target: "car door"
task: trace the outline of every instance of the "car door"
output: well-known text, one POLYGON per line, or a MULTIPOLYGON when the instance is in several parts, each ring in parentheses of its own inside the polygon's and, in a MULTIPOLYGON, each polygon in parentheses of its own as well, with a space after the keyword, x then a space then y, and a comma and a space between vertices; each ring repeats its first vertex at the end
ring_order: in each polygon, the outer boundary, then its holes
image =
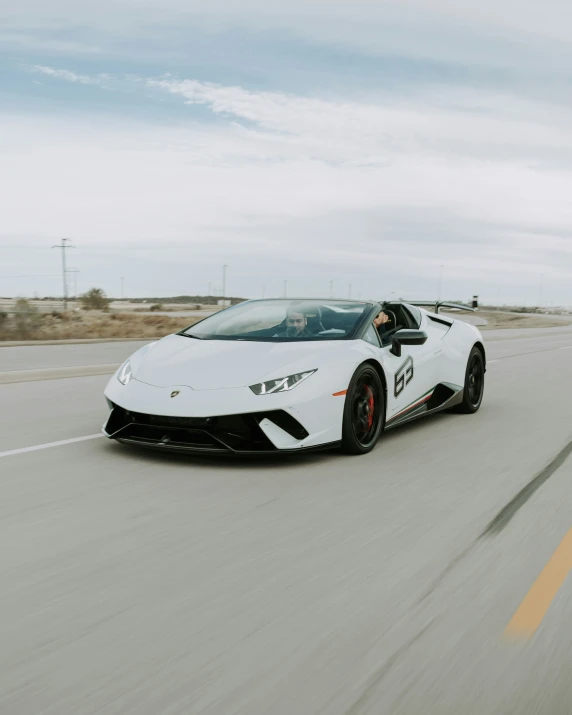
MULTIPOLYGON (((439 381, 439 356, 442 350, 441 345, 441 335, 436 331, 424 312, 419 310, 418 315, 409 310, 406 314, 411 317, 411 323, 406 327, 417 327, 428 335, 426 344, 411 346, 402 345, 400 357, 392 353, 390 345, 381 348, 382 358, 382 363, 385 369, 387 381, 387 404, 386 417, 388 422, 398 417, 423 406, 428 400, 439 381)), ((407 311, 406 306, 401 307, 407 311)))

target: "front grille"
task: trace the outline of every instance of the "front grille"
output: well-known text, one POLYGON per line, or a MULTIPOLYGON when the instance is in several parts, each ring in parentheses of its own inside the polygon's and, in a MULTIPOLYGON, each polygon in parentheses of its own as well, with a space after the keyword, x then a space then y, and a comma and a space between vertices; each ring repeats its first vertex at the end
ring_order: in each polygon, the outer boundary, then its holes
POLYGON ((228 447, 214 439, 207 432, 195 430, 164 429, 136 424, 129 424, 117 437, 123 441, 137 443, 143 445, 183 449, 200 449, 223 452, 228 451, 228 447))
POLYGON ((152 415, 146 415, 138 414, 137 419, 142 421, 151 425, 187 428, 207 428, 213 424, 213 418, 201 418, 179 417, 152 415))
POLYGON ((274 411, 249 414, 199 418, 193 417, 178 417, 147 414, 128 411, 115 405, 104 429, 110 437, 123 441, 144 445, 178 449, 241 452, 275 451, 275 447, 260 428, 260 421, 266 417, 297 439, 303 439, 309 435, 304 427, 286 411, 274 411))

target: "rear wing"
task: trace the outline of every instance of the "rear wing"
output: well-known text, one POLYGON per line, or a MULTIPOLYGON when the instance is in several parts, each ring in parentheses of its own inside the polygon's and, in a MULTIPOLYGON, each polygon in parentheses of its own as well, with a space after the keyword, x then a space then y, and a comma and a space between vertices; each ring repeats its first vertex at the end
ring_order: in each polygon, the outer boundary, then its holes
POLYGON ((477 310, 474 308, 466 305, 449 302, 435 301, 406 301, 411 305, 421 307, 426 307, 433 308, 435 313, 439 313, 439 308, 447 308, 457 310, 463 310, 471 312, 475 312, 477 310))

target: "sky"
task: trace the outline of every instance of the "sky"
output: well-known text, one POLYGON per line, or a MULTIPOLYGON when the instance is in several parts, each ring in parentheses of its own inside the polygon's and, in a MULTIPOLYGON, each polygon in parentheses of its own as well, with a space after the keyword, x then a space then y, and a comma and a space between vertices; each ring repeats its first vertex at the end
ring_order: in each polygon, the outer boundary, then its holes
POLYGON ((0 0, 0 296, 61 295, 61 252, 51 247, 67 236, 75 247, 68 251, 70 292, 100 286, 111 296, 155 296, 222 293, 223 264, 227 266, 226 295, 249 297, 302 296, 426 299, 466 300, 476 293, 486 303, 572 306, 572 5, 566 0, 482 0, 476 4, 447 0, 290 0, 289 4, 257 0, 102 0, 92 4, 68 0, 0 0))

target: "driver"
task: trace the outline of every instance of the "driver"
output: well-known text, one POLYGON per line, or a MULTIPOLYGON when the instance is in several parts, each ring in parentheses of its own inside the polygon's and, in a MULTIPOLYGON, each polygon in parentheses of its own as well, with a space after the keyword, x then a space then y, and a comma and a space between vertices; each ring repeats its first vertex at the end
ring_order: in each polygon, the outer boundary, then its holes
POLYGON ((385 341, 385 333, 390 329, 386 324, 390 322, 390 318, 385 312, 381 311, 373 321, 373 325, 377 330, 383 345, 385 341))
POLYGON ((312 333, 308 328, 308 323, 306 314, 295 307, 293 307, 288 309, 286 321, 286 330, 280 333, 278 333, 276 337, 292 337, 299 338, 312 337, 312 333))

